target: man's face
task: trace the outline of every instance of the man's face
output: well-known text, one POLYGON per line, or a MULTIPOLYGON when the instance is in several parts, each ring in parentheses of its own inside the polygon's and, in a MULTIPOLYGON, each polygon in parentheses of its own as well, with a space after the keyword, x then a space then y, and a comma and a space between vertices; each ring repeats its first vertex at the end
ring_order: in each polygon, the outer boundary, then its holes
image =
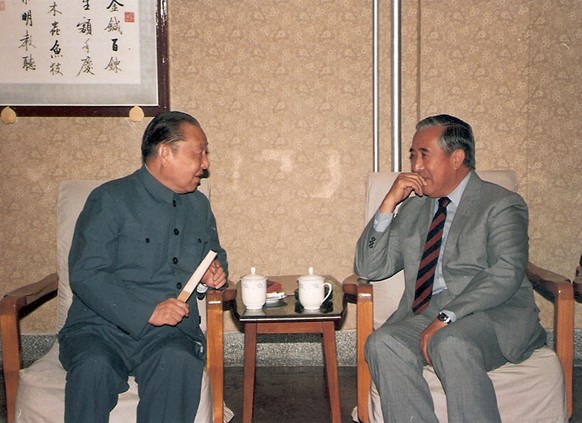
POLYGON ((199 127, 186 122, 181 124, 181 129, 184 136, 183 141, 176 142, 173 147, 167 146, 168 150, 164 167, 163 172, 164 185, 179 194, 192 192, 196 190, 204 173, 209 167, 209 163, 207 155, 207 140, 203 130, 199 127))
POLYGON ((426 185, 423 189, 424 194, 434 198, 438 198, 446 196, 452 192, 469 170, 458 171, 462 164, 464 157, 462 150, 457 150, 448 157, 439 145, 438 141, 442 132, 443 128, 438 126, 421 129, 415 133, 410 150, 411 169, 414 173, 418 173, 425 181, 426 185))

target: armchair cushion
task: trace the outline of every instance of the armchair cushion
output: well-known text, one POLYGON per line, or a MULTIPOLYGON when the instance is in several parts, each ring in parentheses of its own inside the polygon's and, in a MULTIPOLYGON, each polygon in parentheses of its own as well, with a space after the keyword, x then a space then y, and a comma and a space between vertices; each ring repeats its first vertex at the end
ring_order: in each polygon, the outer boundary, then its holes
MULTIPOLYGON (((489 374, 495 387, 499 409, 504 423, 521 423, 525 422, 546 423, 562 423, 568 421, 563 379, 556 378, 556 374, 562 374, 562 369, 560 363, 555 354, 550 348, 545 347, 535 351, 529 359, 519 364, 508 363, 489 374)), ((440 422, 448 422, 446 403, 446 397, 441 383, 432 367, 425 367, 423 374, 428 383, 435 405, 435 412, 440 422)), ((383 422, 379 393, 372 382, 368 409, 369 421, 378 423, 383 422)), ((353 411, 353 418, 357 422, 357 410, 353 411)))
MULTIPOLYGON (((20 381, 15 410, 15 421, 21 423, 35 423, 51 421, 58 422, 63 420, 64 412, 64 404, 65 372, 62 368, 58 359, 58 343, 54 344, 47 354, 27 368, 20 371, 20 381)), ((137 384, 132 376, 129 382, 129 390, 120 395, 118 404, 112 412, 110 418, 110 423, 126 423, 135 420, 135 411, 139 399, 137 384)), ((200 403, 194 423, 210 423, 213 419, 212 400, 208 374, 204 372, 202 382, 200 403)), ((225 406, 225 423, 233 418, 232 412, 225 406)))

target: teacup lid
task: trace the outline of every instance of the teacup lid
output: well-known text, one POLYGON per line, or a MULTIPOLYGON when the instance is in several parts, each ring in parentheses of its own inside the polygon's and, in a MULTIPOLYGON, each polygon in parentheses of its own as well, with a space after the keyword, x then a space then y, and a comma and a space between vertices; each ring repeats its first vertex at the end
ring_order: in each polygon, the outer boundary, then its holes
POLYGON ((259 280, 263 280, 267 279, 263 276, 258 274, 256 274, 256 269, 255 267, 251 267, 251 273, 248 274, 243 276, 241 279, 247 281, 259 280))
POLYGON ((305 280, 303 281, 312 280, 322 280, 323 278, 323 276, 315 274, 314 271, 313 267, 309 267, 308 273, 307 275, 303 275, 299 277, 299 280, 305 280))

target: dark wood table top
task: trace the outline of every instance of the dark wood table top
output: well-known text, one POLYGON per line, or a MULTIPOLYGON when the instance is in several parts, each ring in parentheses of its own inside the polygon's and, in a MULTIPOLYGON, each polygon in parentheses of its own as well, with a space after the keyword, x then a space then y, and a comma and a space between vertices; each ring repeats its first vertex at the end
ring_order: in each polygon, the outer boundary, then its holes
POLYGON ((304 310, 296 300, 294 291, 297 284, 296 282, 299 275, 286 275, 284 276, 268 276, 268 281, 279 282, 287 296, 277 302, 265 304, 262 309, 254 310, 247 310, 242 301, 241 292, 239 288, 239 284, 236 285, 237 291, 235 306, 233 311, 236 317, 242 322, 282 322, 311 321, 316 320, 320 321, 333 320, 339 321, 344 317, 345 311, 342 288, 340 283, 334 278, 330 276, 325 275, 325 282, 331 283, 333 288, 331 297, 327 299, 319 310, 304 310))

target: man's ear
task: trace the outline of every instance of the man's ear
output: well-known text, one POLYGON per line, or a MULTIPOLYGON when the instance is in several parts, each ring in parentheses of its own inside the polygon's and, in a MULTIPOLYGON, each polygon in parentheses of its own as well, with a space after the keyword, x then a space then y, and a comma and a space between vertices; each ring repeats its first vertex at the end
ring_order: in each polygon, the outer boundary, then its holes
POLYGON ((451 157, 452 163, 455 169, 459 169, 464 163, 465 157, 465 152, 464 150, 459 148, 459 149, 454 150, 451 155, 451 157))
POLYGON ((169 144, 161 143, 158 146, 157 155, 160 162, 162 166, 166 166, 172 154, 171 148, 169 144))

